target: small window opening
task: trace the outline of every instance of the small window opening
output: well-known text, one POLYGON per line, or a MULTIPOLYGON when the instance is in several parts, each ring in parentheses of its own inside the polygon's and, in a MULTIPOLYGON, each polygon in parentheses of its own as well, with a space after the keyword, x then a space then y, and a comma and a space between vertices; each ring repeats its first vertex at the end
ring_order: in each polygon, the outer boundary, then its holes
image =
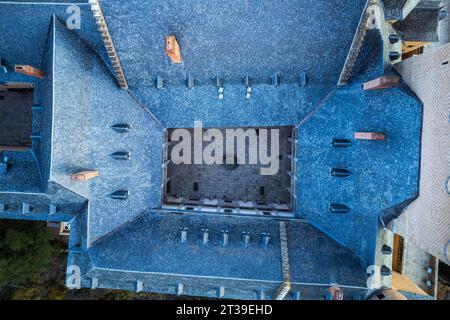
POLYGON ((263 196, 265 195, 265 188, 262 186, 260 186, 260 195, 263 196))

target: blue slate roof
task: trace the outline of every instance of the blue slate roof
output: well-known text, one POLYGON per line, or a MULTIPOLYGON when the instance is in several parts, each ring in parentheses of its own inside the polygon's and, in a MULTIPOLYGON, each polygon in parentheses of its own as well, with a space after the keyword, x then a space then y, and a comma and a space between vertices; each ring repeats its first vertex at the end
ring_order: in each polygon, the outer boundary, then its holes
POLYGON ((373 258, 378 217, 381 211, 405 200, 417 197, 421 120, 421 107, 417 100, 398 88, 379 91, 362 92, 360 83, 354 83, 336 91, 313 116, 299 128, 299 142, 297 212, 304 215, 314 224, 346 246, 352 248, 368 266, 373 258), (353 132, 383 132, 387 133, 387 140, 380 143, 353 141, 353 132), (347 215, 331 214, 328 208, 330 203, 342 203, 350 207, 351 211, 347 215), (348 168, 353 173, 349 178, 341 179, 330 176, 329 170, 334 167, 348 168), (352 146, 344 149, 331 147, 331 141, 335 138, 352 140, 352 146), (404 167, 404 163, 411 165, 410 169, 404 167))
POLYGON ((14 74, 0 75, 0 81, 34 81, 37 101, 44 109, 34 115, 34 128, 41 133, 41 139, 34 142, 32 152, 13 154, 17 160, 8 175, 0 177, 0 202, 16 209, 0 213, 0 218, 72 221, 68 266, 79 265, 82 271, 81 286, 136 290, 137 281, 143 281, 143 290, 177 294, 179 283, 184 285, 183 294, 216 297, 218 286, 226 287, 225 298, 260 298, 263 289, 270 298, 282 283, 279 221, 255 217, 226 217, 218 215, 178 214, 161 211, 162 145, 166 128, 193 127, 193 120, 202 120, 204 126, 230 127, 291 125, 298 129, 298 157, 296 217, 305 219, 286 222, 292 287, 303 298, 320 298, 330 284, 342 285, 350 297, 366 294, 366 267, 374 262, 379 217, 383 211, 417 196, 422 104, 404 87, 363 93, 360 84, 383 74, 380 34, 369 32, 349 84, 338 89, 336 85, 366 1, 260 1, 257 6, 250 1, 132 1, 104 0, 101 4, 130 88, 120 91, 116 83, 88 5, 82 4, 82 30, 70 32, 64 24, 66 4, 0 4, 0 9, 9 17, 0 20, 0 27, 17 26, 1 34, 1 56, 12 62, 40 66, 48 74, 44 80, 36 80, 14 74), (173 66, 162 51, 164 35, 175 33, 181 44, 184 62, 173 66), (378 131, 386 133, 387 140, 375 143, 353 140, 354 131, 378 131), (85 183, 74 183, 69 175, 80 169, 99 169, 100 176, 85 183), (333 166, 348 167, 353 176, 343 179, 332 178, 329 173, 333 166), (351 139, 352 147, 337 150, 330 145, 333 138, 351 139), (351 210, 346 214, 331 213, 328 206, 333 202, 346 204, 351 210), (219 101, 213 77, 224 77, 225 97, 219 101), (120 188, 130 190, 128 200, 114 200, 107 196, 120 188), (242 77, 247 74, 252 78, 252 98, 246 99, 242 77), (109 157, 116 151, 131 151, 131 160, 122 162, 109 157), (124 134, 115 133, 110 127, 118 123, 131 124, 131 132, 124 134), (225 248, 219 244, 220 231, 225 229, 230 231, 230 244, 225 248), (39 209, 25 216, 18 210, 24 201, 39 209), (246 249, 239 243, 242 231, 251 232, 251 243, 246 249), (210 242, 205 245, 198 242, 202 228, 210 229, 210 242), (260 243, 261 232, 271 233, 272 241, 266 250, 260 243), (196 85, 191 91, 183 84, 188 75, 196 76, 196 85), (179 243, 180 227, 189 227, 187 243, 179 243), (270 77, 278 71, 281 77, 281 86, 270 85, 270 77), (165 80, 165 89, 156 89, 154 82, 158 75, 165 80), (308 75, 308 85, 300 87, 299 76, 302 71, 308 75), (56 202, 59 215, 50 216, 48 207, 56 202), (26 36, 26 45, 19 45, 15 40, 26 36))
POLYGON ((331 91, 337 82, 366 1, 333 1, 321 2, 304 0, 283 2, 269 0, 259 1, 257 7, 250 1, 164 1, 123 1, 102 1, 102 7, 113 39, 129 84, 136 96, 149 107, 166 127, 181 127, 192 126, 193 121, 199 119, 207 126, 230 127, 260 125, 294 125, 324 96, 331 91), (167 57, 161 55, 161 47, 166 34, 175 34, 183 50, 183 64, 173 65, 167 57), (214 80, 216 76, 223 77, 226 88, 224 100, 218 100, 214 80), (242 77, 250 75, 253 85, 253 99, 246 100, 242 77), (269 85, 271 76, 279 72, 283 86, 277 89, 269 85), (301 72, 307 72, 309 85, 299 91, 299 76, 301 72), (196 87, 192 90, 186 89, 184 82, 189 75, 196 78, 196 87), (158 75, 166 82, 166 89, 159 91, 155 88, 155 80, 158 75), (224 113, 232 114, 236 117, 223 117, 224 113))
POLYGON ((300 71, 306 71, 315 81, 332 80, 336 83, 343 65, 366 0, 348 0, 320 2, 313 0, 300 0, 286 1, 260 0, 256 6, 252 1, 233 0, 225 1, 181 1, 171 0, 162 2, 154 0, 145 1, 133 0, 124 2, 119 0, 107 0, 102 2, 103 11, 130 86, 151 85, 158 74, 170 84, 182 84, 188 75, 196 77, 201 84, 209 84, 217 74, 222 76, 226 83, 241 84, 241 77, 247 74, 259 83, 267 82, 273 73, 280 72, 285 82, 296 82, 300 71), (161 48, 164 42, 164 35, 175 34, 183 51, 183 62, 180 66, 172 64, 168 57, 161 56, 161 48))
MULTIPOLYGON (((90 249, 93 264, 97 268, 113 269, 166 274, 212 277, 281 282, 281 261, 279 237, 279 225, 277 221, 244 217, 232 218, 221 216, 209 216, 152 213, 144 215, 116 231, 114 235, 98 241, 90 249), (244 247, 241 240, 241 232, 250 231, 251 241, 248 247, 244 247), (262 245, 261 233, 270 233, 271 241, 267 249, 262 245), (204 245, 201 240, 202 229, 209 229, 209 243, 204 245), (180 241, 180 228, 188 228, 188 236, 185 244, 180 241), (229 231, 229 242, 225 247, 221 243, 223 230, 229 231), (134 259, 123 259, 127 252, 140 252, 134 259)), ((295 283, 313 283, 324 284, 337 283, 363 286, 365 282, 365 273, 358 260, 349 250, 344 248, 307 223, 300 221, 288 222, 288 240, 291 257, 292 279, 295 283), (340 268, 338 273, 335 267, 327 265, 331 260, 340 268)))
POLYGON ((246 218, 232 219, 221 216, 216 217, 208 216, 149 213, 116 231, 113 237, 108 237, 97 242, 91 247, 92 261, 96 267, 123 270, 132 270, 138 272, 148 272, 172 274, 184 274, 192 276, 199 276, 247 279, 280 282, 281 278, 281 268, 280 245, 279 241, 273 241, 266 250, 260 242, 261 233, 270 233, 274 239, 278 239, 278 224, 274 221, 246 218), (241 232, 251 230, 251 237, 255 238, 248 247, 244 248, 241 242, 241 232), (228 230, 230 238, 228 245, 224 247, 220 244, 222 230, 228 230), (204 246, 201 241, 201 231, 204 227, 209 230, 209 242, 204 246), (180 242, 180 228, 188 228, 188 237, 185 243, 180 242), (139 252, 135 259, 122 259, 128 252, 139 252))
MULTIPOLYGON (((50 18, 54 14, 65 22, 71 14, 66 12, 70 3, 80 2, 78 1, 67 1, 64 3, 52 3, 50 1, 40 4, 36 2, 30 3, 23 2, 21 3, 0 3, 2 10, 2 19, 0 19, 0 27, 2 31, 0 35, 0 40, 2 44, 0 55, 7 61, 12 64, 16 63, 21 64, 37 66, 41 65, 45 49, 47 37, 50 25, 50 18)), ((95 22, 92 15, 88 1, 82 1, 85 3, 77 3, 81 10, 81 28, 79 31, 85 40, 98 50, 104 51, 102 42, 97 30, 95 22)), ((30 77, 21 77, 21 79, 27 78, 31 81, 30 77)), ((16 76, 12 72, 9 76, 16 76)))
POLYGON ((55 54, 54 68, 55 72, 54 92, 53 129, 54 138, 52 148, 52 160, 51 179, 90 200, 89 220, 90 224, 88 238, 92 241, 108 233, 148 209, 159 205, 160 194, 162 153, 161 148, 163 140, 162 129, 144 109, 136 103, 128 92, 117 89, 114 79, 97 54, 84 44, 80 37, 66 29, 60 22, 56 21, 55 54), (96 168, 100 171, 100 177, 85 184, 78 184, 70 180, 70 174, 79 170, 96 168), (107 195, 124 188, 131 191, 130 197, 125 201, 112 200, 107 195), (132 125, 132 132, 122 135, 115 132, 110 127, 118 123, 128 123, 132 125), (109 155, 122 150, 129 151, 132 156, 130 161, 116 161, 109 155))
POLYGON ((49 187, 46 193, 33 192, 17 193, 13 191, 7 192, 0 192, 0 204, 2 205, 0 209, 0 215, 2 219, 19 219, 45 221, 61 221, 68 222, 73 220, 78 214, 84 210, 87 205, 86 199, 53 182, 49 182, 49 187), (30 207, 29 211, 24 211, 24 204, 30 207))
MULTIPOLYGON (((260 289, 272 291, 277 289, 281 282, 281 264, 278 221, 240 217, 186 215, 149 212, 118 230, 113 235, 98 241, 88 250, 91 266, 83 279, 88 287, 92 278, 98 277, 102 287, 123 287, 133 290, 137 281, 143 281, 150 292, 155 290, 174 294, 178 283, 182 283, 190 293, 203 286, 210 287, 200 295, 216 297, 215 289, 221 285, 225 286, 227 294, 237 291, 241 291, 239 296, 254 299, 260 289), (242 231, 250 231, 251 241, 248 247, 244 247, 241 241, 242 231), (272 239, 266 249, 261 242, 261 233, 270 233, 272 239), (209 241, 206 245, 201 242, 200 233, 205 227, 209 230, 209 241), (186 243, 180 243, 180 227, 189 229, 186 243), (229 242, 225 247, 221 243, 222 230, 229 231, 229 242), (135 252, 133 259, 123 259, 130 252, 135 252)), ((290 221, 288 225, 288 238, 291 263, 292 281, 294 285, 302 286, 313 283, 326 287, 335 283, 356 288, 363 293, 366 280, 365 270, 356 256, 322 233, 308 224, 301 221, 290 221)))

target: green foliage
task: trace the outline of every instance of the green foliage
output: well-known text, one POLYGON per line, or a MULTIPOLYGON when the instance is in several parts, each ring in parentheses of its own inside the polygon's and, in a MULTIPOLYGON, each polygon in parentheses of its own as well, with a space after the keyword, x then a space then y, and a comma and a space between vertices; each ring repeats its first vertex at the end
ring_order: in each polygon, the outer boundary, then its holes
POLYGON ((136 293, 127 291, 105 290, 100 289, 96 290, 83 289, 79 290, 68 290, 64 284, 67 260, 66 245, 62 242, 57 240, 51 232, 46 228, 46 224, 41 222, 5 220, 0 220, 0 299, 27 300, 37 300, 46 299, 50 300, 75 299, 118 300, 151 300, 174 299, 179 298, 159 294, 143 293, 136 293))
POLYGON ((51 245, 55 237, 45 227, 45 223, 41 223, 26 221, 14 221, 4 220, 0 222, 0 291, 6 286, 21 286, 32 280, 33 275, 38 274, 46 270, 49 266, 52 256, 54 256, 56 249, 51 245))

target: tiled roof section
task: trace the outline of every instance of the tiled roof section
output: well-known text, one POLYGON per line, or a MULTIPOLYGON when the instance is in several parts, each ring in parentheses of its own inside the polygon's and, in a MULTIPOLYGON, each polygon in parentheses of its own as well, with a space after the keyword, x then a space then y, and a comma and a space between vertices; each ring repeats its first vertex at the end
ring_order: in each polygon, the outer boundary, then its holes
POLYGON ((129 1, 125 3, 113 0, 101 2, 102 8, 129 84, 133 92, 161 121, 165 127, 192 127, 194 120, 201 120, 205 126, 218 127, 280 125, 294 125, 302 118, 328 93, 333 89, 337 81, 366 1, 330 1, 319 3, 315 1, 296 1, 281 3, 263 0, 256 3, 248 1, 220 1, 213 4, 145 1, 129 1), (183 61, 182 65, 173 65, 163 52, 164 36, 169 33, 176 34, 182 48, 183 61), (224 99, 219 100, 214 79, 217 75, 223 78, 225 88, 224 99), (243 78, 246 74, 251 78, 252 96, 246 100, 243 78), (270 84, 270 76, 279 72, 282 84, 277 87, 270 84), (189 90, 184 83, 189 74, 195 78, 193 90, 189 90), (299 78, 302 72, 306 73, 309 83, 304 87, 300 87, 299 78), (155 84, 158 75, 164 81, 164 90, 158 90, 155 84), (321 29, 320 35, 311 31, 321 29), (334 37, 340 33, 339 41, 334 37), (345 24, 337 23, 345 19, 345 24), (205 16, 213 17, 206 21, 205 16))
MULTIPOLYGON (((2 43, 1 58, 5 59, 10 63, 24 64, 39 67, 42 61, 48 31, 51 18, 53 14, 57 15, 62 21, 66 21, 72 14, 66 12, 67 8, 73 3, 67 0, 66 3, 54 4, 47 2, 38 3, 36 0, 29 4, 11 3, 4 3, 0 2, 0 10, 2 17, 0 20, 0 43, 2 43), (12 26, 21 26, 21 28, 11 27, 12 26)), ((76 32, 80 33, 87 42, 104 55, 106 55, 103 45, 89 6, 88 0, 78 4, 81 10, 81 29, 76 32)))
POLYGON ((7 156, 7 174, 0 176, 0 191, 5 192, 28 192, 39 193, 43 192, 43 189, 39 166, 38 166, 35 155, 32 151, 27 151, 23 152, 16 151, 12 152, 2 152, 2 160, 7 156))
POLYGON ((224 99, 218 99, 217 87, 213 85, 197 86, 191 90, 183 86, 169 86, 163 90, 158 90, 153 87, 140 86, 133 88, 133 91, 140 100, 144 102, 161 121, 165 127, 172 128, 192 127, 196 120, 202 121, 204 127, 235 127, 258 126, 281 126, 296 125, 315 105, 319 101, 335 88, 336 82, 327 82, 317 83, 309 83, 304 87, 300 87, 299 83, 291 84, 282 83, 279 87, 267 84, 252 84, 252 95, 249 99, 245 99, 245 88, 242 84, 238 85, 225 85, 224 99))
MULTIPOLYGON (((91 200, 91 210, 89 214, 89 236, 91 241, 103 236, 134 217, 149 207, 159 205, 159 200, 160 154, 160 140, 156 139, 149 141, 149 150, 156 150, 145 154, 137 165, 141 166, 141 170, 133 166, 134 178, 130 179, 128 163, 123 165, 114 162, 107 156, 115 150, 107 139, 111 139, 110 125, 124 119, 118 118, 113 122, 108 115, 123 117, 128 114, 119 111, 125 98, 111 99, 111 96, 120 97, 113 87, 110 75, 106 81, 96 78, 97 90, 106 98, 101 101, 109 101, 106 105, 92 95, 93 106, 87 114, 89 120, 72 128, 78 130, 88 123, 95 124, 96 130, 88 131, 86 143, 89 148, 97 148, 90 153, 91 159, 87 164, 100 168, 101 176, 85 186, 91 200), (121 201, 108 198, 108 193, 132 186, 129 200, 121 201), (94 117, 100 110, 106 117, 94 117), (148 179, 149 175, 158 179, 153 181, 148 179), (123 206, 129 209, 124 212, 119 208, 123 206), (110 112, 104 112, 106 108, 112 108, 110 112), (150 161, 149 156, 156 157, 150 161), (126 173, 127 177, 120 175, 126 173)), ((350 179, 351 183, 345 186, 336 181, 331 181, 330 190, 337 200, 341 200, 353 205, 351 190, 370 185, 374 186, 373 191, 362 201, 355 203, 354 209, 347 219, 335 216, 329 216, 329 204, 331 200, 327 192, 320 192, 325 197, 320 201, 310 202, 318 196, 309 192, 316 192, 317 188, 311 185, 311 179, 300 180, 302 193, 298 197, 307 197, 299 202, 303 206, 298 208, 298 214, 307 215, 316 225, 353 250, 367 265, 373 260, 378 214, 384 209, 417 195, 417 180, 411 179, 405 185, 404 181, 395 182, 394 176, 398 177, 401 164, 393 165, 394 173, 387 172, 388 177, 371 178, 368 172, 383 174, 383 170, 377 170, 375 163, 381 165, 385 160, 371 162, 374 166, 370 172, 364 165, 365 159, 379 156, 379 145, 362 144, 360 159, 354 159, 355 155, 351 154, 350 165, 361 172, 361 176, 356 176, 350 179), (380 195, 378 187, 393 191, 380 195), (395 188, 403 191, 394 193, 395 188)), ((303 146, 309 139, 325 139, 322 147, 315 142, 315 150, 329 155, 320 158, 330 165, 336 161, 347 163, 348 153, 333 154, 330 145, 337 122, 341 124, 340 135, 351 138, 356 130, 376 130, 383 123, 383 128, 404 136, 403 146, 410 145, 403 162, 418 164, 418 138, 414 136, 419 133, 420 109, 417 101, 405 94, 399 89, 390 90, 388 98, 382 98, 386 92, 361 94, 360 82, 340 90, 324 108, 321 112, 331 112, 332 116, 324 117, 322 113, 315 114, 301 129, 300 149, 307 150, 308 157, 314 157, 316 153, 303 146), (405 127, 392 122, 398 118, 409 119, 403 123, 408 125, 408 132, 404 132, 405 127), (396 108, 400 102, 408 106, 402 109, 396 108), (389 118, 379 116, 390 114, 389 118), (387 103, 389 112, 385 111, 387 103), (317 138, 318 131, 322 136, 317 138), (341 106, 348 105, 347 109, 341 106)), ((236 107, 241 109, 242 116, 233 113, 234 117, 224 116, 231 113, 220 108, 211 113, 205 113, 201 106, 217 100, 215 87, 201 86, 197 92, 191 91, 184 87, 175 87, 159 92, 152 88, 147 88, 146 93, 152 96, 156 103, 149 103, 153 100, 143 100, 153 108, 158 107, 162 110, 178 104, 170 102, 169 94, 198 102, 193 104, 198 112, 202 112, 209 117, 196 117, 206 121, 208 126, 220 125, 229 127, 231 122, 238 126, 247 126, 250 114, 252 123, 259 122, 273 125, 279 122, 297 123, 308 113, 304 111, 296 117, 286 115, 286 109, 279 113, 281 120, 263 112, 253 113, 242 107, 245 100, 239 101, 237 97, 238 87, 229 88, 236 97, 236 107), (211 99, 202 94, 203 90, 211 95, 211 99), (174 89, 178 94, 170 93, 174 89)), ((323 93, 317 84, 306 90, 298 86, 294 88, 291 84, 281 90, 279 100, 281 104, 292 94, 299 94, 311 109, 312 102, 323 93)), ((321 181, 329 181, 329 170, 323 171, 316 167, 318 163, 302 154, 299 164, 299 177, 308 172, 308 177, 315 177, 319 171, 326 175, 321 181)), ((174 112, 169 109, 166 114, 171 126, 192 126, 191 120, 195 119, 196 114, 178 109, 174 112), (187 115, 195 118, 184 117, 187 115)), ((78 188, 68 184, 67 175, 64 171, 68 166, 55 165, 55 172, 60 171, 60 182, 70 188, 78 188)), ((61 49, 66 46, 66 50, 72 50, 71 37, 62 35, 60 42, 61 49)), ((137 136, 130 135, 125 138, 123 147, 144 141, 137 136)), ((269 97, 267 101, 271 101, 269 92, 279 89, 264 85, 267 92, 258 99, 255 88, 256 107, 258 101, 265 101, 264 97, 269 97)), ((85 56, 83 48, 75 60, 80 59, 82 65, 93 60, 85 56)), ((396 140, 387 140, 386 150, 398 150, 390 144, 400 143, 396 140)), ((151 128, 152 122, 142 116, 142 128, 151 128)), ((70 156, 64 156, 61 161, 72 161, 74 156, 71 152, 70 156)), ((414 175, 417 168, 412 164, 410 172, 406 172, 409 176, 414 175)), ((70 80, 70 74, 65 74, 67 85, 77 82, 70 80)), ((129 110, 139 113, 141 109, 133 104, 129 110)), ((103 70, 95 64, 90 67, 87 63, 87 69, 103 70)), ((396 156, 394 151, 382 153, 383 157, 387 155, 396 156)), ((70 106, 69 98, 60 106, 70 106)), ((144 94, 143 86, 136 96, 144 94)), ((71 127, 72 123, 65 123, 64 128, 71 127)), ((120 143, 121 139, 114 139, 114 144, 120 143)), ((82 92, 90 92, 89 86, 82 92)), ((95 71, 96 76, 104 73, 95 71)), ((66 63, 62 57, 62 66, 66 63)))
POLYGON ((272 220, 249 218, 230 218, 223 216, 182 215, 171 213, 149 213, 125 226, 104 239, 97 242, 90 250, 91 256, 95 267, 134 271, 186 275, 273 281, 281 281, 281 261, 278 223, 272 220), (261 241, 262 233, 270 233, 272 239, 270 244, 266 250, 261 241), (241 234, 246 231, 250 232, 250 242, 247 248, 243 246, 241 234), (222 245, 222 230, 229 231, 229 242, 226 246, 222 245), (181 242, 181 228, 188 228, 186 243, 181 242), (207 228, 209 235, 208 242, 203 244, 202 233, 207 228), (123 256, 132 254, 133 259, 123 259, 123 256))
POLYGON ((440 7, 441 1, 424 1, 416 7, 403 21, 399 21, 393 24, 394 28, 400 36, 403 41, 424 42, 438 42, 439 40, 438 30, 440 7))
POLYGON ((90 200, 88 239, 94 240, 122 225, 149 208, 157 206, 160 201, 162 142, 162 130, 146 110, 135 101, 127 91, 119 90, 111 73, 98 56, 75 34, 59 22, 56 24, 54 104, 53 109, 54 124, 53 131, 52 164, 50 179, 90 200), (70 174, 85 169, 99 170, 100 176, 88 182, 78 183, 70 180, 70 174), (131 160, 123 161, 114 160, 110 155, 118 151, 130 151, 131 160), (109 195, 118 190, 127 190, 131 193, 127 200, 110 199, 109 195), (130 132, 121 135, 110 128, 119 123, 125 123, 131 126, 130 132))
POLYGON ((360 257, 364 265, 373 264, 373 259, 379 214, 384 210, 418 195, 418 176, 422 109, 419 101, 400 88, 396 88, 374 91, 362 91, 361 82, 355 82, 350 85, 338 89, 309 120, 299 127, 297 206, 297 214, 304 216, 314 225, 353 251, 360 257), (354 140, 354 132, 385 132, 387 139, 379 142, 354 140), (334 166, 350 169, 352 175, 346 179, 332 177, 329 170, 334 166), (330 203, 346 204, 351 211, 343 215, 330 212, 330 203), (352 144, 347 148, 335 148, 331 145, 332 139, 348 139, 352 144))
MULTIPOLYGON (((213 278, 197 276, 173 275, 153 273, 129 272, 119 270, 92 268, 82 277, 81 284, 82 288, 91 288, 94 281, 100 288, 115 289, 119 288, 126 290, 137 292, 139 282, 143 292, 157 292, 165 294, 198 297, 230 299, 261 300, 269 300, 274 299, 274 294, 280 284, 279 282, 274 282, 251 280, 252 281, 226 278, 213 278)), ((292 289, 285 298, 287 300, 323 300, 326 295, 329 284, 303 284, 292 284, 292 289)), ((342 287, 346 299, 350 300, 355 299, 360 300, 364 298, 368 290, 361 287, 342 287)))
POLYGON ((316 81, 337 81, 366 1, 362 0, 335 0, 323 1, 307 0, 281 1, 264 0, 256 2, 248 0, 223 0, 211 2, 199 1, 129 1, 111 0, 100 2, 130 87, 138 85, 152 86, 158 74, 170 84, 182 85, 188 74, 196 77, 199 84, 209 84, 217 74, 223 77, 226 83, 241 84, 243 75, 248 74, 257 83, 267 83, 274 72, 280 72, 284 81, 295 82, 300 72, 305 71, 316 81), (174 34, 180 43, 183 63, 175 66, 164 53, 164 36, 174 34))
MULTIPOLYGON (((279 221, 249 217, 232 218, 223 216, 158 213, 149 213, 94 244, 89 251, 93 265, 92 270, 88 274, 98 278, 100 287, 133 289, 133 285, 139 280, 143 281, 145 290, 173 293, 178 282, 183 283, 188 290, 205 290, 200 295, 207 296, 221 285, 225 285, 227 294, 234 292, 234 298, 239 297, 256 298, 257 289, 265 289, 272 295, 281 284, 282 278, 279 221), (242 232, 250 232, 250 243, 244 247, 242 240, 242 232), (262 242, 262 233, 270 233, 270 241, 266 249, 262 242), (223 231, 228 231, 229 243, 223 246, 223 231), (181 230, 187 228, 186 242, 181 242, 181 230), (203 243, 203 233, 208 230, 208 243, 203 243), (251 296, 244 294, 245 290, 253 290, 251 296), (125 255, 132 258, 122 259, 125 255)), ((351 252, 309 225, 303 222, 286 221, 289 258, 293 284, 315 283, 325 285, 336 283, 360 288, 365 286, 365 272, 358 259, 351 252)))
POLYGON ((54 76, 53 72, 54 58, 54 38, 53 40, 55 19, 52 17, 49 28, 43 57, 42 58, 41 68, 46 74, 45 78, 35 82, 34 102, 37 107, 37 110, 33 111, 33 131, 38 132, 41 137, 42 138, 33 140, 33 148, 39 168, 41 176, 44 191, 46 190, 50 175, 51 150, 52 140, 53 114, 53 90, 54 76))
MULTIPOLYGON (((95 279, 99 288, 128 290, 131 291, 137 291, 137 285, 139 281, 142 285, 142 291, 184 296, 214 298, 257 300, 272 299, 274 293, 280 284, 280 282, 265 281, 225 278, 214 278, 199 276, 194 276, 153 273, 131 272, 120 270, 93 268, 88 270, 81 280, 81 286, 85 288, 92 288, 95 279)), ((323 298, 323 293, 327 289, 322 287, 322 295, 316 296, 319 299, 323 298)), ((308 294, 308 298, 314 298, 308 294)))
POLYGON ((0 92, 0 151, 3 147, 7 148, 10 147, 31 148, 32 115, 33 93, 27 92, 0 92))
POLYGON ((317 229, 308 224, 291 222, 287 224, 288 243, 290 263, 291 279, 293 284, 315 283, 324 285, 333 284, 338 284, 359 287, 365 287, 367 278, 365 270, 361 264, 361 260, 349 249, 344 247, 317 229))
MULTIPOLYGON (((218 215, 180 215, 156 211, 160 204, 163 127, 191 127, 194 120, 204 120, 204 126, 234 127, 252 126, 299 125, 299 141, 297 215, 307 217, 312 225, 299 221, 286 221, 289 261, 293 291, 320 297, 322 290, 331 283, 350 286, 358 293, 364 292, 365 266, 373 264, 379 213, 417 195, 418 156, 421 115, 420 103, 399 88, 373 92, 361 92, 362 77, 355 77, 352 84, 335 90, 335 86, 366 1, 326 1, 298 0, 289 2, 220 0, 214 3, 167 1, 130 1, 106 0, 101 3, 132 91, 119 90, 109 69, 86 39, 97 39, 98 34, 91 16, 81 34, 89 33, 82 39, 59 22, 55 24, 53 78, 52 95, 51 113, 53 117, 50 180, 76 198, 80 213, 73 225, 68 263, 82 266, 82 286, 178 293, 185 286, 185 294, 217 297, 218 288, 225 287, 225 297, 262 298, 265 290, 268 297, 280 287, 282 279, 278 221, 252 217, 230 217, 218 215), (163 53, 163 36, 173 33, 179 37, 184 63, 175 67, 163 53), (354 141, 354 131, 381 131, 387 134, 383 142, 354 141), (81 169, 98 169, 101 176, 84 183, 70 181, 70 174, 81 169), (333 166, 346 166, 353 175, 341 181, 329 175, 333 166), (225 79, 224 99, 218 100, 216 84, 211 80, 218 74, 225 79), (251 99, 246 99, 242 78, 246 73, 254 80, 251 99), (351 147, 337 150, 330 145, 333 138, 350 139, 351 147), (341 214, 330 212, 330 202, 346 204, 351 212, 341 214), (118 151, 130 151, 131 160, 116 161, 109 155, 118 151), (129 190, 129 197, 123 200, 111 199, 109 195, 118 190, 129 190), (130 124, 130 132, 119 134, 110 127, 120 123, 130 124), (197 78, 192 91, 183 84, 189 74, 197 78), (229 244, 224 247, 219 243, 223 230, 229 230, 229 244), (281 86, 271 85, 269 79, 276 72, 280 72, 281 86), (262 233, 270 233, 272 238, 267 249, 261 243, 262 233), (164 79, 165 89, 156 89, 154 81, 158 75, 164 79), (181 228, 188 228, 186 242, 181 243, 181 228), (244 246, 242 232, 250 232, 250 242, 244 246), (298 77, 305 70, 308 80, 305 87, 298 77)), ((37 9, 38 15, 14 16, 32 26, 34 38, 14 54, 16 32, 1 34, 0 39, 7 44, 5 56, 41 62, 45 37, 41 37, 42 21, 48 23, 52 5, 31 6, 25 10, 37 9)), ((42 178, 31 151, 21 162, 34 165, 36 183, 27 184, 24 172, 18 175, 31 191, 41 190, 42 178)), ((376 67, 367 64, 367 79, 379 71, 376 67)), ((57 200, 45 198, 45 205, 57 200)), ((5 27, 13 23, 8 17, 5 27)))
POLYGON ((47 221, 69 221, 75 216, 80 213, 82 209, 87 205, 85 199, 54 183, 50 182, 48 192, 44 194, 40 193, 33 194, 29 193, 22 194, 22 193, 5 192, 5 193, 0 192, 0 219, 21 219, 47 221))

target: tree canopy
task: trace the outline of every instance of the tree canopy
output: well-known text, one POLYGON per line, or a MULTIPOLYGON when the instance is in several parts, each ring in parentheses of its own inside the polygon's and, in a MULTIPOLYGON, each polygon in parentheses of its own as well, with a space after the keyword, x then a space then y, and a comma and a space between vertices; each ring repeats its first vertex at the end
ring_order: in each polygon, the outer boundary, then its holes
POLYGON ((55 236, 45 228, 45 223, 26 221, 20 221, 2 220, 0 223, 0 291, 6 286, 20 286, 25 284, 32 279, 33 275, 38 274, 46 270, 49 266, 51 259, 55 253, 55 249, 52 244, 55 236))

